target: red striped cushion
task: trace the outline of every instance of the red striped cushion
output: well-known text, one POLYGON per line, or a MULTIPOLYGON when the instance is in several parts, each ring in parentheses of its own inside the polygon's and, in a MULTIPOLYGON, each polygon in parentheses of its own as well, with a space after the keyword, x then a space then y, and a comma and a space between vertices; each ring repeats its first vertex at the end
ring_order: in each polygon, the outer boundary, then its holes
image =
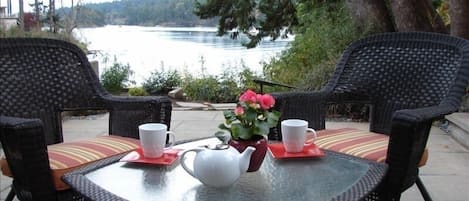
POLYGON ((341 129, 335 129, 318 131, 318 138, 313 142, 321 148, 335 151, 379 162, 384 162, 386 158, 388 142, 389 142, 389 137, 386 135, 369 132, 356 129, 352 128, 343 128, 341 129))
MULTIPOLYGON (((354 128, 344 128, 340 129, 332 129, 322 130, 317 132, 317 139, 313 142, 321 148, 351 155, 379 162, 385 162, 387 154, 388 143, 389 141, 389 136, 382 134, 359 130, 354 128)), ((428 159, 428 151, 426 148, 418 165, 420 167, 425 165, 428 159)))
MULTIPOLYGON (((55 186, 57 190, 62 190, 70 188, 60 179, 64 174, 90 163, 112 156, 134 150, 140 146, 139 141, 135 139, 117 136, 103 136, 99 137, 72 142, 56 144, 48 146, 49 161, 55 186)), ((6 160, 2 159, 2 171, 4 175, 11 176, 11 174, 6 164, 6 160)))

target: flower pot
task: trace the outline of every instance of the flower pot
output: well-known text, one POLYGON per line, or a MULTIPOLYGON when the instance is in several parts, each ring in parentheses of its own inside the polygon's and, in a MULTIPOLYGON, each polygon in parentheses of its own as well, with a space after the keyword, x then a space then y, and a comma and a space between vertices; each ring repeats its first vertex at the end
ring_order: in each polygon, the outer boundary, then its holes
POLYGON ((257 137, 251 140, 237 140, 231 139, 229 142, 230 145, 236 149, 241 153, 249 146, 255 147, 256 149, 252 154, 250 160, 249 168, 248 168, 247 172, 252 172, 257 171, 260 167, 261 166, 266 154, 267 150, 267 139, 261 136, 255 136, 257 137))

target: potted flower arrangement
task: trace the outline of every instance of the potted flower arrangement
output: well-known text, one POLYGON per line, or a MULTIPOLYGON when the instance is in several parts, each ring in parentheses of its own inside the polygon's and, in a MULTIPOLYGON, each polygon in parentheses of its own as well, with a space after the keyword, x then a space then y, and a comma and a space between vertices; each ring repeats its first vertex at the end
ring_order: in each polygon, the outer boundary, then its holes
MULTIPOLYGON (((239 98, 239 102, 237 103, 237 107, 233 110, 224 111, 225 122, 219 125, 220 129, 227 131, 231 134, 231 138, 229 144, 242 153, 247 146, 253 146, 257 149, 252 155, 248 172, 257 171, 260 167, 267 151, 267 140, 266 138, 269 133, 271 128, 276 126, 280 116, 280 112, 271 109, 275 104, 275 99, 269 94, 258 94, 251 90, 246 90, 239 98)), ((215 135, 223 133, 221 130, 215 135)))

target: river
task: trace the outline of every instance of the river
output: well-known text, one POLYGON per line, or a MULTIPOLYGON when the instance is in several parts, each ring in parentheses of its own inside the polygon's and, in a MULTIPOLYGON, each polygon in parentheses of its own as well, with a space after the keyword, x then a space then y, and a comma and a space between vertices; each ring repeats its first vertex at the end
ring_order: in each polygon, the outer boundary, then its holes
POLYGON ((278 57, 279 53, 287 48, 292 38, 286 39, 280 39, 275 41, 263 40, 259 46, 251 49, 247 49, 241 45, 240 39, 236 40, 232 40, 229 36, 220 37, 216 36, 216 28, 208 27, 187 27, 183 28, 167 27, 116 26, 107 26, 95 28, 81 28, 76 31, 76 35, 84 42, 88 44, 88 49, 99 52, 90 58, 100 62, 100 74, 107 67, 111 65, 114 57, 121 63, 128 64, 134 72, 133 79, 139 84, 149 76, 150 72, 157 70, 177 70, 181 72, 185 71, 195 75, 207 74, 216 75, 220 74, 224 69, 233 66, 240 66, 242 62, 250 69, 257 73, 262 73, 262 62, 270 60, 273 57, 278 57), (112 60, 106 63, 103 58, 107 58, 112 60))

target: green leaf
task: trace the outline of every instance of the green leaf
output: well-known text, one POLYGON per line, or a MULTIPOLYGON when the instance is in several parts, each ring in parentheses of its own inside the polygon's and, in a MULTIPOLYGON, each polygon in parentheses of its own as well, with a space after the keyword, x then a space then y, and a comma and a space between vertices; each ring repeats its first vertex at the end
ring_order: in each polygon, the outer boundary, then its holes
POLYGON ((239 102, 239 104, 238 102, 239 106, 243 107, 244 109, 249 108, 247 104, 244 102, 239 102))
POLYGON ((254 109, 250 108, 246 111, 245 112, 245 116, 246 120, 252 122, 256 120, 258 115, 256 111, 254 109))
POLYGON ((267 113, 267 122, 269 126, 269 128, 275 127, 277 124, 279 120, 280 116, 280 112, 276 111, 271 111, 273 112, 267 113))
POLYGON ((229 110, 226 110, 223 112, 225 119, 233 119, 231 118, 235 117, 235 115, 233 111, 229 110))
POLYGON ((219 129, 226 130, 231 130, 227 127, 226 126, 226 125, 222 123, 223 124, 219 124, 218 127, 219 129))
POLYGON ((224 144, 228 142, 230 138, 230 134, 226 131, 218 131, 214 134, 221 142, 225 143, 224 144))
POLYGON ((239 137, 240 127, 242 127, 241 124, 237 123, 235 123, 231 125, 231 134, 233 138, 234 139, 238 139, 239 137))
POLYGON ((231 124, 233 122, 237 120, 237 118, 233 111, 229 110, 225 110, 227 111, 224 111, 224 114, 225 120, 227 124, 231 124))
POLYGON ((238 123, 232 125, 232 134, 233 138, 238 139, 236 138, 246 139, 250 139, 252 136, 250 132, 250 129, 245 127, 238 123))
POLYGON ((267 135, 270 131, 270 129, 269 124, 265 121, 258 121, 254 124, 256 125, 255 134, 262 135, 267 135))
POLYGON ((223 142, 224 137, 226 133, 227 132, 222 131, 218 131, 214 134, 215 136, 216 137, 221 141, 223 142))

